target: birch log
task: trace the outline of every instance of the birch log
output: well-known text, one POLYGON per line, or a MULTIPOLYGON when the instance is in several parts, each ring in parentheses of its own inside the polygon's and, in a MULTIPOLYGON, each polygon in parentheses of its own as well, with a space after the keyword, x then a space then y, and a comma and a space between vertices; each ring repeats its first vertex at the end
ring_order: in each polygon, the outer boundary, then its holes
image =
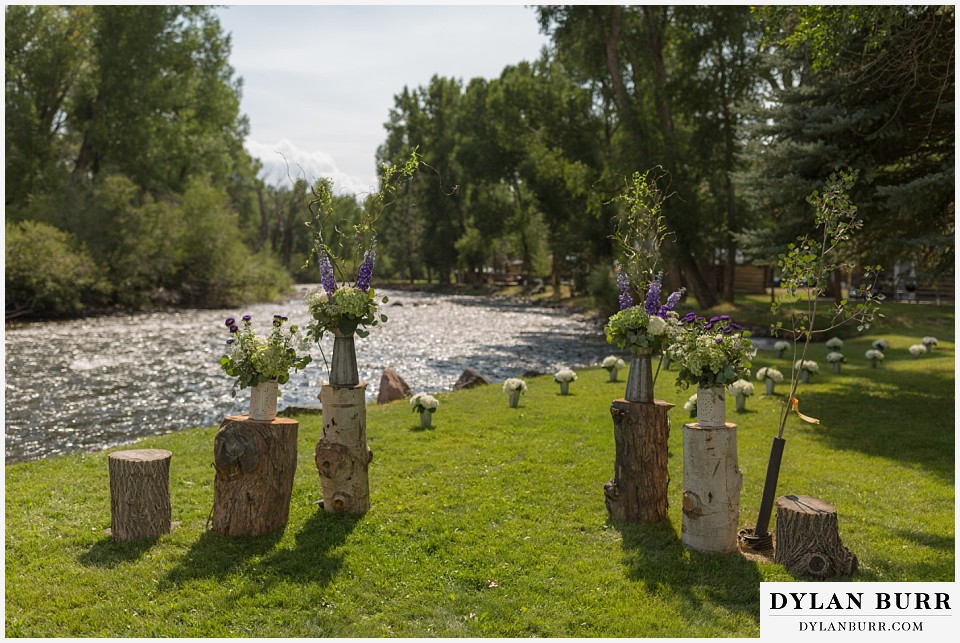
POLYGON ((112 452, 108 457, 108 463, 111 503, 111 536, 118 542, 155 538, 171 531, 171 506, 169 490, 169 468, 172 455, 170 451, 157 449, 136 449, 112 452))
POLYGON ((784 566, 787 570, 796 575, 820 579, 851 575, 858 567, 857 557, 842 545, 839 535, 837 509, 831 504, 815 497, 788 495, 777 499, 777 525, 775 562, 784 566))
POLYGON ((724 427, 704 428, 695 423, 683 425, 683 436, 682 543, 689 548, 706 552, 734 552, 738 545, 739 499, 742 483, 742 476, 738 468, 737 451, 737 425, 728 422, 724 427))
POLYGON ((616 451, 614 476, 604 487, 605 503, 611 520, 620 521, 655 523, 663 521, 667 517, 669 475, 667 466, 668 458, 669 422, 668 411, 675 405, 659 400, 652 403, 630 402, 623 398, 612 402, 610 409, 614 424, 614 435, 616 451))
POLYGON ((323 434, 315 449, 315 460, 321 482, 324 509, 329 513, 363 514, 370 509, 368 469, 374 455, 366 444, 365 381, 350 387, 336 387, 325 383, 322 387, 320 397, 323 410, 323 434))
POLYGON ((214 459, 215 471, 212 527, 215 532, 231 536, 260 536, 277 530, 287 525, 297 458, 298 421, 290 418, 276 418, 272 420, 252 420, 246 415, 225 417, 214 439, 214 459))

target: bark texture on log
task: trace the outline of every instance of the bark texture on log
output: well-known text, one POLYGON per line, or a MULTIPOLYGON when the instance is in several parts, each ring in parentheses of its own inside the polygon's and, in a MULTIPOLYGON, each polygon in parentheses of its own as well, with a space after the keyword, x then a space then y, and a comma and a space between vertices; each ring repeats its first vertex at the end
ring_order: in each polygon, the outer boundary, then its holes
POLYGON ((363 514, 370 509, 368 467, 374 456, 366 442, 366 432, 365 381, 353 387, 336 387, 326 384, 322 386, 320 397, 323 409, 323 434, 315 448, 315 461, 320 478, 323 495, 323 507, 329 513, 363 514))
POLYGON ((784 566, 787 570, 796 575, 820 579, 851 575, 858 568, 858 558, 843 545, 839 537, 837 509, 831 504, 815 497, 788 495, 777 498, 777 524, 775 562, 784 566))
POLYGON ((171 506, 169 490, 169 469, 172 453, 166 450, 154 449, 137 449, 113 452, 108 457, 111 503, 111 536, 118 542, 154 538, 171 532, 171 506))
POLYGON ((686 424, 683 428, 683 448, 682 543, 689 548, 706 552, 732 552, 737 550, 738 540, 739 505, 742 476, 738 468, 737 447, 737 425, 727 422, 725 427, 704 428, 697 424, 686 424))
POLYGON ((225 417, 214 439, 214 461, 215 469, 213 523, 213 531, 230 536, 255 536, 267 534, 282 528, 287 524, 297 458, 297 443, 299 423, 295 419, 279 417, 269 421, 254 421, 246 415, 225 417))
POLYGON ((663 521, 667 517, 669 475, 667 466, 668 460, 669 419, 668 412, 674 405, 661 400, 651 403, 633 402, 620 399, 612 402, 610 411, 613 418, 616 453, 614 477, 604 486, 605 503, 611 520, 620 521, 655 523, 663 521))

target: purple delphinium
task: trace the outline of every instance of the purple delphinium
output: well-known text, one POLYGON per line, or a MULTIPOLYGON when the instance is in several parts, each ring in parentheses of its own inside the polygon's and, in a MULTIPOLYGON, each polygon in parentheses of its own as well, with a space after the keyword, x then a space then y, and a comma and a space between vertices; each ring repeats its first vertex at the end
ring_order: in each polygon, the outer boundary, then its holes
POLYGON ((225 320, 225 325, 228 327, 232 327, 235 323, 235 319, 232 317, 230 317, 225 320))
POLYGON ((231 325, 229 330, 231 333, 235 333, 239 332, 239 328, 238 326, 234 324, 235 325, 231 325))
POLYGON ((629 292, 630 286, 629 277, 623 272, 621 271, 617 273, 617 286, 620 291, 619 302, 621 311, 632 306, 634 302, 629 292))
POLYGON ((242 320, 245 322, 250 322, 252 318, 252 316, 248 314, 242 317, 242 320))
POLYGON ((673 310, 683 294, 684 290, 682 287, 681 289, 672 293, 668 298, 666 303, 662 306, 660 308, 657 315, 662 318, 666 318, 667 314, 668 313, 673 310))
POLYGON ((645 312, 649 315, 653 315, 658 312, 661 289, 661 274, 657 274, 655 278, 651 283, 649 287, 645 303, 645 312))
POLYGON ((356 286, 360 291, 366 291, 370 288, 376 255, 375 248, 372 248, 365 253, 364 260, 358 271, 358 276, 356 286))
POLYGON ((333 268, 328 255, 326 253, 322 253, 319 259, 319 266, 321 277, 321 284, 328 297, 331 297, 336 288, 336 283, 333 268))

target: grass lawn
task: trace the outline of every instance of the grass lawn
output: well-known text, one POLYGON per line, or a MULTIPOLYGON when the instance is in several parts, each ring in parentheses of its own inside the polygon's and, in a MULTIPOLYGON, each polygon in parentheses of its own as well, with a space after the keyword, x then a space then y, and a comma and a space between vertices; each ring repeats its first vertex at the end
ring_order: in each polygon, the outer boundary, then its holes
MULTIPOLYGON (((669 520, 656 526, 611 524, 603 503, 603 484, 613 476, 614 449, 609 402, 623 394, 624 383, 608 384, 605 370, 583 370, 565 398, 550 377, 530 379, 519 409, 510 409, 499 385, 442 395, 432 429, 423 430, 405 402, 368 408, 368 441, 376 456, 370 468, 372 511, 361 517, 331 517, 311 504, 321 493, 312 450, 321 433, 320 416, 300 417, 299 460, 288 527, 273 535, 256 539, 223 537, 204 529, 213 501, 212 428, 190 430, 144 440, 137 446, 172 450, 171 490, 175 531, 155 541, 119 545, 103 534, 110 521, 107 461, 104 453, 66 456, 6 467, 6 635, 30 637, 396 636, 603 637, 755 637, 759 635, 759 582, 794 580, 782 567, 762 560, 687 551, 680 543, 683 403, 693 391, 676 390, 671 372, 660 373, 656 396, 679 405, 672 412, 669 520)), ((954 581, 954 361, 953 310, 925 311, 847 342, 843 351, 850 361, 840 376, 832 374, 821 343, 810 349, 822 370, 799 393, 801 411, 822 420, 818 427, 790 419, 778 493, 815 495, 838 506, 841 539, 860 559, 856 581, 954 581), (891 342, 884 367, 871 370, 862 354, 879 335, 891 342), (942 343, 933 353, 914 361, 905 349, 925 335, 936 335, 942 343)), ((781 396, 763 396, 759 382, 743 414, 728 406, 728 420, 738 423, 739 463, 743 476, 740 524, 754 526, 781 396)), ((788 362, 764 350, 753 365, 788 369, 788 362)))

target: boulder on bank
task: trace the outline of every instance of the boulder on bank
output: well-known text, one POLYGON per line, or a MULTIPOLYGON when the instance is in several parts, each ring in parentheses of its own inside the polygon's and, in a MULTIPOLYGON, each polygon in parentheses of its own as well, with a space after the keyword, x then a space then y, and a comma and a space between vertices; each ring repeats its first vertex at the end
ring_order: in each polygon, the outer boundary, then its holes
POLYGON ((454 391, 462 389, 471 388, 477 386, 490 384, 490 381, 474 369, 468 368, 463 371, 463 372, 453 387, 454 391))
POLYGON ((388 367, 384 369, 380 382, 377 403, 383 404, 402 399, 410 396, 412 392, 410 387, 394 369, 388 367))

